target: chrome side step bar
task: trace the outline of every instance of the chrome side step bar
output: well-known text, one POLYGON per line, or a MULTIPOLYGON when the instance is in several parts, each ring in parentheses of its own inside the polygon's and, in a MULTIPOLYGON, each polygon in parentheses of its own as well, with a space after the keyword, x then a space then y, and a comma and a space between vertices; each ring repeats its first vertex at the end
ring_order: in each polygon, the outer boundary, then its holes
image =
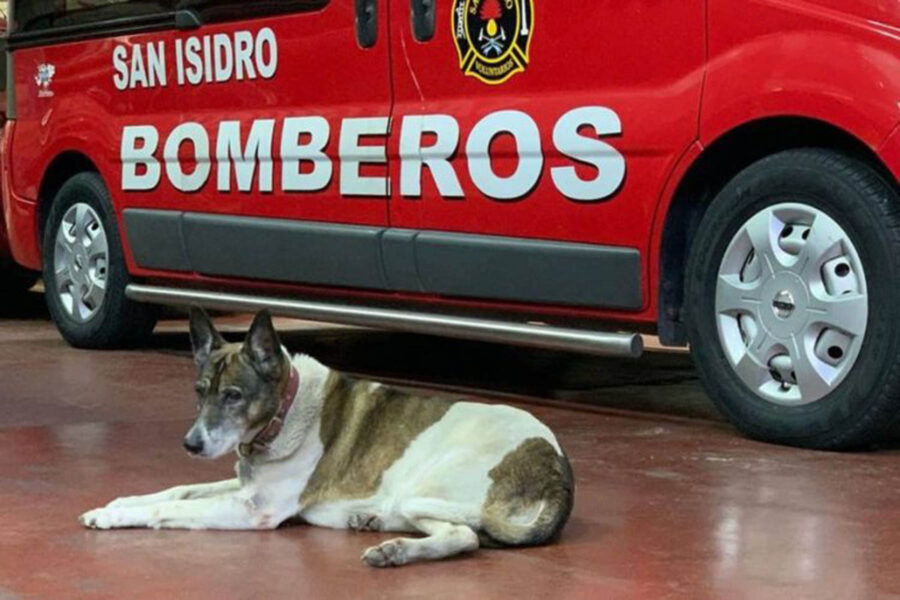
POLYGON ((315 302, 286 298, 264 297, 176 288, 131 284, 126 288, 126 295, 134 301, 177 306, 195 304, 209 309, 248 312, 266 309, 277 315, 332 323, 393 330, 481 341, 506 343, 531 347, 585 353, 594 355, 638 358, 644 350, 641 335, 634 333, 611 333, 519 323, 497 320, 451 316, 406 310, 375 308, 328 302, 315 302))

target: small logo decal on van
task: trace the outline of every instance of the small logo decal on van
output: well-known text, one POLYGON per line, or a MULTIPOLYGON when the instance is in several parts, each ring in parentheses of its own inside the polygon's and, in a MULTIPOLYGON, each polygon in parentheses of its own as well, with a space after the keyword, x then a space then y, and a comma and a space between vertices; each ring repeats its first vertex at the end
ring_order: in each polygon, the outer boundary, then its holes
POLYGON ((38 96, 42 98, 50 97, 54 97, 54 92, 49 89, 56 72, 56 69, 54 65, 45 63, 38 66, 37 75, 36 73, 35 80, 39 89, 38 96))
POLYGON ((534 0, 454 0, 452 11, 453 36, 459 55, 461 71, 491 85, 500 84, 527 68, 534 23, 534 0))

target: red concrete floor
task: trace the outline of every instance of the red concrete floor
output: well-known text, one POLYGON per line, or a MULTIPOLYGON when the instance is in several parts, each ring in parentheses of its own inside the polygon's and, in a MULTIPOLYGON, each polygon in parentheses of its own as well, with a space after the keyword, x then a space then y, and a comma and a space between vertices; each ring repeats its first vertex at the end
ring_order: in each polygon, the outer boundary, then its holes
MULTIPOLYGON (((469 599, 530 598, 761 598, 900 599, 897 491, 900 487, 900 463, 896 450, 859 454, 825 454, 768 446, 744 440, 713 415, 684 356, 656 354, 637 364, 412 336, 317 328, 295 323, 285 339, 292 350, 306 350, 335 365, 396 380, 479 388, 492 398, 515 398, 554 428, 572 458, 578 486, 575 512, 559 543, 549 547, 511 551, 482 551, 467 558, 390 570, 371 570, 357 560, 361 549, 390 535, 353 533, 295 526, 265 533, 224 532, 84 531, 76 516, 119 495, 154 491, 177 484, 229 477, 230 462, 209 463, 188 459, 179 446, 193 409, 188 342, 182 322, 165 323, 147 350, 98 354, 66 348, 48 322, 36 296, 0 316, 0 531, 0 600, 23 598, 311 598, 469 599), (591 403, 547 404, 547 397, 591 403)), ((246 321, 230 317, 228 330, 239 331, 246 321)))

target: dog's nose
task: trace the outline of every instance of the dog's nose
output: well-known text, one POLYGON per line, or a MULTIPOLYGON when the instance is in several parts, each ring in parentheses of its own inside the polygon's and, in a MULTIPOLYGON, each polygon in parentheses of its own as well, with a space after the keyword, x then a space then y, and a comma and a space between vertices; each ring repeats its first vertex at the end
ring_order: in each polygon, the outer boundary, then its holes
POLYGON ((203 444, 202 440, 198 439, 193 439, 189 436, 184 438, 183 447, 191 454, 196 455, 201 453, 203 449, 203 444))

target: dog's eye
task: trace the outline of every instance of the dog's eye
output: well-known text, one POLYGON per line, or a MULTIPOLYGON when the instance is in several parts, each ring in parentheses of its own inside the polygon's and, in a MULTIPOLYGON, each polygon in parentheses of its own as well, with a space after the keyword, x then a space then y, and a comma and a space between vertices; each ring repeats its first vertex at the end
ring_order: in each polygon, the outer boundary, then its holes
POLYGON ((195 392, 199 395, 205 395, 208 389, 208 383, 204 380, 195 382, 194 386, 195 392))
POLYGON ((237 402, 241 400, 243 396, 241 391, 234 388, 230 388, 223 391, 222 396, 223 400, 227 403, 233 403, 237 402))

